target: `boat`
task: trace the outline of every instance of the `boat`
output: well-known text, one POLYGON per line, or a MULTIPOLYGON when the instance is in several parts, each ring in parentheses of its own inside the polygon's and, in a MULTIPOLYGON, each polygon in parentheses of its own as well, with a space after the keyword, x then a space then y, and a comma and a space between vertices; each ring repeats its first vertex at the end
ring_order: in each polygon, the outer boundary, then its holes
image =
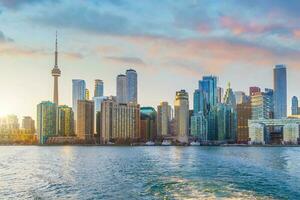
POLYGON ((114 145, 114 143, 112 142, 107 142, 108 145, 114 145))
POLYGON ((145 145, 148 146, 154 146, 156 144, 152 141, 148 141, 148 143, 147 141, 145 145))
POLYGON ((196 141, 194 141, 190 143, 190 146, 200 146, 200 142, 196 141))
POLYGON ((165 146, 170 146, 171 145, 171 141, 167 140, 163 140, 162 144, 160 145, 165 146))

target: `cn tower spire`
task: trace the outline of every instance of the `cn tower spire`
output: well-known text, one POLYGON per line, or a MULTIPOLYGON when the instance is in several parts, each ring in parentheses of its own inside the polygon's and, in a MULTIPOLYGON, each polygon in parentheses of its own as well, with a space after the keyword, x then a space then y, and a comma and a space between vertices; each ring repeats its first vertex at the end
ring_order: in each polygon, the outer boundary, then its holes
POLYGON ((58 77, 62 76, 61 75, 61 72, 59 68, 58 67, 58 59, 57 42, 57 30, 56 32, 55 49, 55 62, 54 67, 51 72, 51 73, 54 78, 54 87, 53 102, 57 104, 58 105, 59 105, 58 98, 59 100, 58 93, 58 77))
POLYGON ((58 49, 57 45, 58 47, 57 36, 57 30, 56 32, 56 36, 55 49, 55 67, 58 68, 58 50, 56 49, 58 49))

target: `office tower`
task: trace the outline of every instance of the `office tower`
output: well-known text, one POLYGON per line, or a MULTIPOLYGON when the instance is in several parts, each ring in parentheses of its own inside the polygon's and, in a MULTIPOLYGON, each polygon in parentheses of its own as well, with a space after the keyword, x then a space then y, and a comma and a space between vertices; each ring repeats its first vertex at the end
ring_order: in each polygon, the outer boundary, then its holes
POLYGON ((125 75, 121 74, 117 76, 117 95, 116 93, 117 98, 117 102, 120 103, 126 103, 128 102, 127 97, 127 79, 125 75))
POLYGON ((126 69, 127 86, 127 102, 136 103, 137 103, 138 99, 137 98, 138 93, 137 88, 137 74, 135 70, 131 69, 127 70, 126 69))
POLYGON ((35 121, 29 116, 24 116, 22 120, 22 128, 26 130, 30 130, 28 131, 33 134, 35 133, 35 121))
POLYGON ((98 79, 95 80, 94 91, 94 97, 102 97, 104 94, 104 84, 102 80, 98 79))
POLYGON ((286 66, 284 65, 276 65, 274 69, 273 68, 274 76, 274 117, 275 119, 279 119, 287 117, 287 85, 286 70, 286 66))
POLYGON ((83 140, 90 141, 93 139, 94 129, 94 103, 93 101, 85 100, 78 100, 77 114, 77 130, 76 134, 79 139, 83 140))
POLYGON ((157 119, 157 114, 154 108, 152 107, 141 107, 140 110, 140 134, 141 140, 145 142, 148 141, 154 141, 156 138, 157 128, 156 117, 157 119))
POLYGON ((86 88, 85 91, 85 100, 90 100, 90 93, 89 89, 86 88))
POLYGON ((217 97, 218 101, 216 102, 221 103, 222 103, 224 90, 223 89, 222 87, 218 87, 217 89, 218 93, 217 91, 218 95, 218 99, 217 97))
POLYGON ((169 124, 172 118, 172 109, 168 102, 161 102, 160 105, 157 106, 157 133, 158 137, 162 138, 170 134, 169 128, 170 124, 169 124))
POLYGON ((104 143, 110 142, 125 143, 123 142, 138 141, 140 138, 140 106, 134 103, 122 104, 117 103, 114 99, 110 98, 103 101, 101 108, 101 141, 104 143))
POLYGON ((236 107, 236 99, 232 89, 231 90, 230 83, 228 83, 228 86, 225 92, 224 98, 223 103, 224 101, 224 104, 231 106, 235 109, 236 107))
POLYGON ((176 94, 174 105, 175 112, 176 134, 177 137, 180 142, 188 142, 189 124, 189 98, 188 93, 184 90, 179 90, 181 91, 177 91, 176 94))
POLYGON ((73 136, 75 135, 74 128, 74 113, 71 107, 69 107, 65 105, 58 107, 58 121, 57 119, 58 125, 58 135, 63 136, 73 136))
POLYGON ((200 141, 207 141, 207 132, 208 127, 207 118, 202 114, 204 113, 199 112, 198 113, 194 113, 192 117, 191 118, 191 136, 200 141))
POLYGON ((208 104, 209 109, 216 105, 218 101, 217 81, 217 77, 213 76, 203 76, 203 79, 199 81, 199 85, 198 88, 203 90, 206 95, 206 100, 208 104))
POLYGON ((254 94, 256 95, 251 96, 251 119, 272 119, 274 115, 273 93, 273 90, 271 89, 265 89, 265 92, 258 92, 254 94))
POLYGON ((252 115, 251 108, 251 102, 249 98, 242 98, 244 99, 243 101, 238 103, 237 106, 237 142, 246 144, 248 143, 249 133, 248 120, 250 120, 252 115))
POLYGON ((44 144, 47 141, 48 137, 55 136, 57 135, 57 126, 56 128, 57 122, 56 124, 57 118, 57 108, 56 104, 49 101, 44 101, 37 105, 37 132, 38 140, 40 144, 44 144))
POLYGON ((84 80, 77 79, 73 79, 75 80, 72 80, 72 106, 74 114, 74 118, 76 121, 77 111, 77 104, 78 100, 85 100, 86 96, 85 98, 86 93, 85 88, 86 90, 86 84, 84 80))
POLYGON ((295 96, 293 96, 292 99, 291 114, 294 115, 298 115, 299 114, 298 111, 298 98, 295 96))
POLYGON ((255 95, 255 93, 261 92, 261 89, 259 87, 253 86, 249 88, 249 96, 251 96, 255 95))
POLYGON ((17 130, 19 129, 19 125, 18 118, 16 115, 6 115, 8 116, 0 117, 0 131, 3 132, 8 132, 8 130, 17 130))
POLYGON ((54 67, 51 72, 53 77, 54 77, 54 89, 53 102, 56 103, 57 106, 59 102, 58 99, 58 77, 62 76, 61 75, 61 72, 59 68, 58 67, 58 59, 57 42, 57 33, 56 35, 55 52, 55 60, 54 67))
POLYGON ((194 101, 193 108, 194 114, 196 114, 200 112, 203 114, 206 114, 207 112, 207 107, 206 103, 205 94, 203 90, 202 89, 198 89, 194 91, 194 101))
POLYGON ((234 93, 236 101, 236 104, 242 104, 246 99, 244 98, 247 98, 244 92, 240 91, 235 91, 234 93))
POLYGON ((100 135, 101 131, 100 128, 101 130, 101 123, 100 119, 101 105, 104 100, 108 99, 108 97, 104 96, 96 96, 98 97, 93 97, 94 105, 94 116, 95 114, 94 118, 95 122, 94 123, 94 131, 96 131, 96 133, 100 135))

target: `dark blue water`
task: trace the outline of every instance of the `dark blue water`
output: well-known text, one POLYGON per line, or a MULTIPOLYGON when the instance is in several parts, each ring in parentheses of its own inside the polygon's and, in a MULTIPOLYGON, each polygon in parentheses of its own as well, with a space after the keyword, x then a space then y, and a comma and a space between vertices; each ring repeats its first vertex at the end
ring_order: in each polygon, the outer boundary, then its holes
POLYGON ((73 146, 51 147, 25 146, 0 146, 0 198, 7 199, 132 199, 265 199, 300 199, 300 148, 278 147, 269 148, 245 147, 81 147, 73 146))

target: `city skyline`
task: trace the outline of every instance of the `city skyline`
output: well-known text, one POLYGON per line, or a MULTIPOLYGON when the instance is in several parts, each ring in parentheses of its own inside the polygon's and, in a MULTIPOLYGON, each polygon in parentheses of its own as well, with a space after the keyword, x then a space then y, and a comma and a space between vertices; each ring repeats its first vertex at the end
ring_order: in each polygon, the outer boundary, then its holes
MULTIPOLYGON (((0 46, 2 54, 0 61, 1 75, 1 90, 5 95, 0 101, 0 115, 11 114, 16 114, 20 117, 29 115, 36 119, 36 105, 42 101, 53 100, 53 77, 49 76, 49 72, 53 67, 53 44, 55 40, 55 30, 59 31, 59 65, 62 75, 59 79, 59 99, 60 105, 72 106, 72 79, 82 79, 86 81, 87 87, 93 94, 94 79, 100 79, 104 81, 105 95, 116 95, 115 77, 129 68, 135 69, 139 76, 138 96, 140 105, 156 107, 162 101, 166 101, 173 105, 175 92, 184 88, 188 93, 190 101, 189 106, 193 105, 193 92, 202 76, 213 74, 219 78, 219 85, 225 88, 229 80, 234 91, 243 91, 247 94, 249 86, 258 86, 262 88, 273 88, 272 70, 276 64, 286 64, 288 71, 287 76, 288 84, 287 107, 291 108, 291 96, 299 96, 300 90, 297 86, 298 59, 295 55, 298 51, 298 28, 292 20, 288 25, 284 24, 284 20, 289 20, 298 13, 293 9, 298 7, 292 3, 282 5, 277 1, 269 8, 262 6, 256 12, 262 16, 268 16, 265 21, 255 24, 251 12, 248 20, 245 16, 239 21, 234 21, 233 17, 241 16, 241 13, 228 14, 229 8, 222 4, 217 5, 212 2, 207 4, 207 12, 191 21, 190 27, 185 27, 176 15, 179 8, 183 8, 182 17, 186 17, 185 22, 201 9, 203 3, 196 1, 173 4, 173 10, 162 3, 162 7, 171 18, 158 14, 163 19, 161 23, 167 25, 165 31, 156 23, 135 32, 130 23, 124 32, 112 25, 122 19, 132 20, 140 25, 148 21, 144 18, 138 19, 131 19, 134 12, 142 4, 129 1, 121 1, 115 4, 105 1, 101 3, 90 2, 73 5, 68 1, 46 1, 38 2, 18 1, 14 2, 0 1, 1 18, 5 19, 0 26, 0 46), (58 12, 67 16, 66 8, 77 8, 77 12, 82 11, 90 18, 93 14, 97 18, 106 17, 110 27, 97 23, 84 25, 83 21, 72 26, 64 26, 70 19, 66 18, 62 20, 54 17, 58 12), (50 6, 61 8, 53 10, 54 14, 46 12, 44 18, 35 14, 29 14, 44 10, 50 6), (24 28, 24 34, 20 34, 15 28, 18 23, 24 28), (121 10, 124 6, 129 7, 128 11, 115 15, 116 10, 121 10), (100 8, 105 8, 108 14, 104 16, 100 8), (202 20, 203 16, 208 17, 207 24, 202 20), (219 15, 215 15, 215 10, 223 11, 219 15), (267 40, 260 45, 256 44, 263 39, 267 40), (279 39, 272 47, 272 40, 279 39), (256 51, 257 56, 249 55, 256 51), (213 58, 209 58, 206 53, 211 54, 213 58), (205 48, 207 52, 200 50, 205 48)), ((147 2, 146 14, 150 14, 150 8, 157 8, 158 2, 147 2)), ((247 8, 247 2, 239 5, 242 10, 247 8)))

